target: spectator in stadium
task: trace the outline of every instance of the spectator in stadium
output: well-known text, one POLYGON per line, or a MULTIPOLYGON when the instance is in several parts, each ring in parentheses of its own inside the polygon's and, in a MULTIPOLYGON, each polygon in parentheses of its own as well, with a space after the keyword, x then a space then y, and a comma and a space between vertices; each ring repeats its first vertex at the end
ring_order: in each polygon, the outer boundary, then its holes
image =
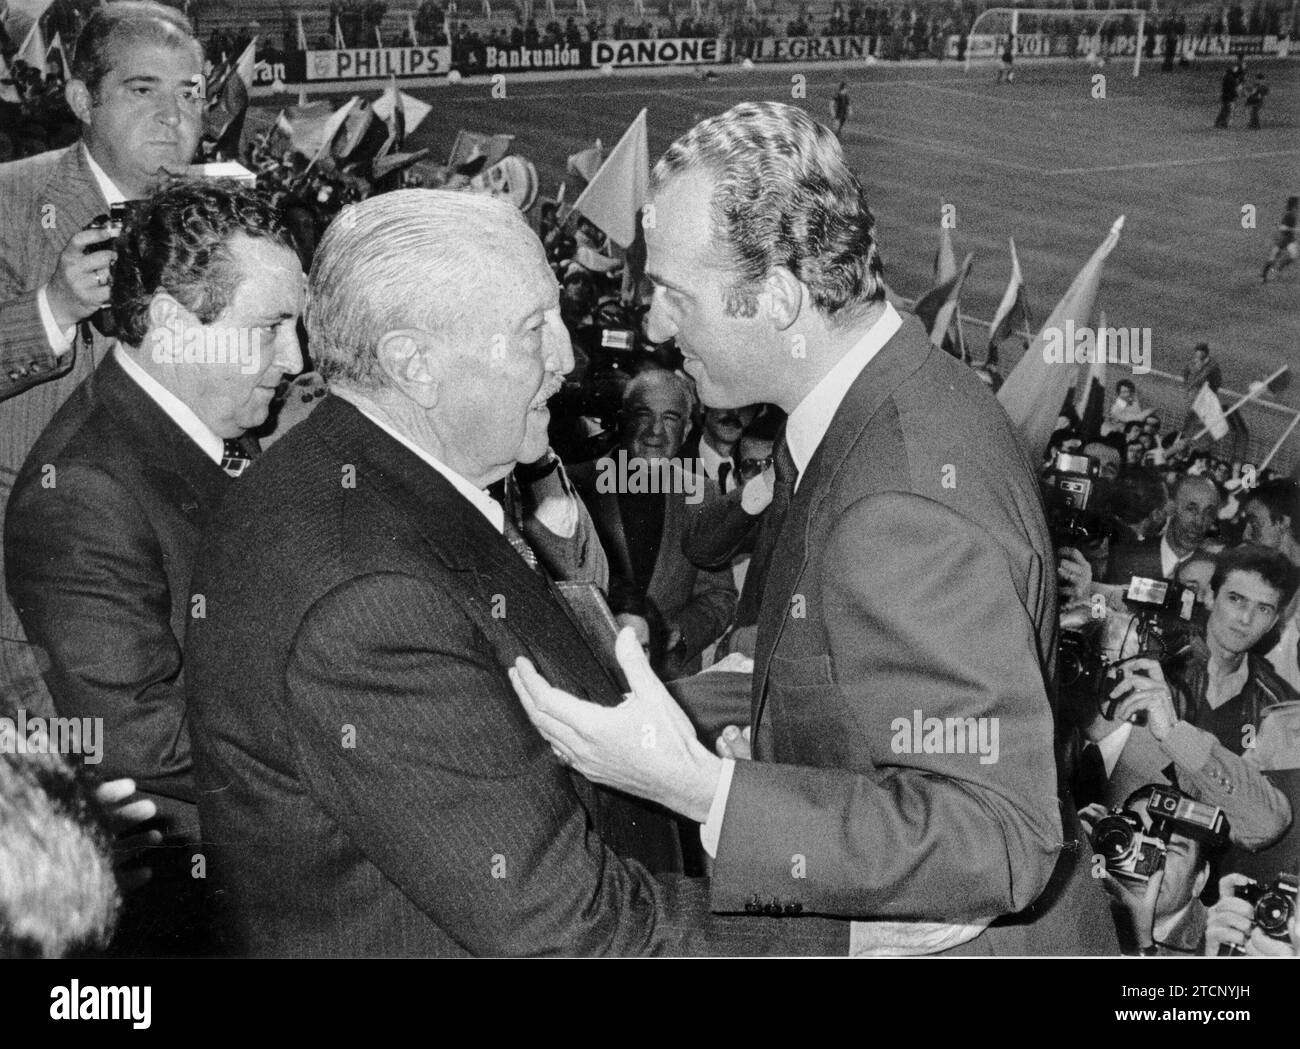
MULTIPOLYGON (((1300 485, 1290 479, 1277 479, 1258 486, 1247 493, 1244 500, 1245 540, 1277 551, 1300 569, 1300 485)), ((1280 635, 1264 656, 1276 672, 1294 689, 1300 692, 1300 597, 1295 597, 1279 613, 1280 635)))
POLYGON ((60 716, 103 718, 107 743, 103 769, 113 777, 131 777, 157 806, 171 862, 158 865, 148 900, 124 919, 122 937, 144 951, 192 953, 205 947, 200 886, 190 874, 190 847, 198 847, 199 830, 185 707, 184 629, 193 611, 189 580, 200 534, 227 490, 258 450, 246 433, 264 423, 280 379, 303 368, 296 328, 304 279, 288 234, 264 197, 212 183, 177 182, 139 206, 118 241, 111 303, 119 334, 115 349, 65 403, 37 442, 16 482, 5 522, 5 578, 26 634, 49 658, 46 680, 60 716))
POLYGON ((699 471, 696 462, 680 458, 695 400, 689 381, 679 374, 652 367, 641 372, 624 388, 619 450, 595 462, 574 465, 570 472, 592 516, 611 567, 611 573, 653 604, 666 631, 665 655, 660 669, 667 679, 699 671, 702 653, 722 635, 734 616, 737 594, 728 568, 704 572, 688 561, 682 549, 687 524, 696 507, 718 497, 716 484, 699 471))
POLYGON ((1140 423, 1151 413, 1141 405, 1134 383, 1130 380, 1124 379, 1117 382, 1115 398, 1108 412, 1106 421, 1102 424, 1101 431, 1102 437, 1118 431, 1123 431, 1126 437, 1130 435, 1130 429, 1133 423, 1140 423))
POLYGON ((1267 283, 1275 267, 1279 272, 1286 267, 1300 258, 1300 243, 1297 239, 1297 227, 1300 223, 1300 196, 1293 195, 1287 198, 1285 210, 1267 260, 1262 273, 1262 282, 1267 283))
POLYGON ((1262 72, 1256 74, 1255 82, 1245 99, 1245 104, 1250 113, 1250 117, 1247 125, 1248 129, 1260 129, 1260 111, 1269 92, 1266 75, 1262 72))
MULTIPOLYGON (((8 498, 11 484, 35 442, 62 403, 105 359, 112 341, 87 320, 109 301, 112 229, 86 229, 114 203, 145 196, 163 172, 188 164, 199 141, 203 108, 200 80, 204 56, 185 19, 173 8, 138 0, 102 4, 86 21, 78 40, 66 97, 82 125, 81 143, 0 167, 0 364, 0 399, 12 399, 0 414, 0 514, 8 498)), ((47 711, 50 702, 32 654, 7 598, 0 597, 0 687, 30 707, 47 711)))
POLYGON ((1244 62, 1239 58, 1236 63, 1225 71, 1221 81, 1220 100, 1221 105, 1214 124, 1214 128, 1227 129, 1234 105, 1240 94, 1244 73, 1244 62))
POLYGON ((1208 540, 1210 529, 1216 525, 1220 502, 1218 487, 1209 478, 1181 475, 1173 491, 1167 526, 1159 537, 1152 535, 1144 539, 1112 544, 1106 581, 1110 583, 1127 583, 1132 575, 1147 578, 1171 578, 1179 563, 1188 559, 1208 540))

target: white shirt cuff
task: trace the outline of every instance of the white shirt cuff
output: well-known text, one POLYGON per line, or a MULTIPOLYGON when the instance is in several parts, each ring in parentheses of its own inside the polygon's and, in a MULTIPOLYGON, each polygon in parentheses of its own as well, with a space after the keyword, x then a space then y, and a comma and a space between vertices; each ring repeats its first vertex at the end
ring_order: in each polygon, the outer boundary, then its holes
POLYGON ((772 471, 768 470, 746 482, 742 491, 741 500, 741 506, 744 512, 751 516, 756 516, 762 513, 771 502, 774 491, 774 475, 772 471))
POLYGON ((735 759, 724 757, 718 783, 706 822, 701 826, 700 835, 702 846, 711 858, 716 858, 722 824, 736 763, 735 759))
POLYGON ((48 302, 47 288, 43 285, 37 295, 37 306, 51 349, 56 356, 62 356, 71 350, 74 343, 76 329, 75 325, 63 331, 59 329, 48 302))

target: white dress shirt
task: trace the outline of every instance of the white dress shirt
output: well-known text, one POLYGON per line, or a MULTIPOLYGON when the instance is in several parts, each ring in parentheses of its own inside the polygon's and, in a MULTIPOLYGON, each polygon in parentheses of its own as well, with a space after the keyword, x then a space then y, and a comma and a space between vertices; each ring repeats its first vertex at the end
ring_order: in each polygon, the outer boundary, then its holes
MULTIPOLYGON (((42 321, 51 348, 56 356, 62 356, 72 349, 76 329, 75 325, 65 330, 59 330, 48 301, 48 282, 38 290, 37 301, 38 312, 42 321)), ((126 198, 97 163, 83 144, 79 147, 83 150, 85 158, 103 197, 109 206, 125 202, 126 198)))
POLYGON ((123 349, 120 344, 113 347, 113 357, 124 371, 200 448, 215 464, 220 465, 223 459, 224 442, 194 413, 192 409, 151 375, 123 349))

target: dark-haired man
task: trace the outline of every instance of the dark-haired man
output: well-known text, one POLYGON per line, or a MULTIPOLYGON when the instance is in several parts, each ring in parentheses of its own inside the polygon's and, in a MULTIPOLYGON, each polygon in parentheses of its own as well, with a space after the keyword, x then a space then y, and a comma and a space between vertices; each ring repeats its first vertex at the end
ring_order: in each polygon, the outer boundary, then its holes
MULTIPOLYGON (((154 195, 132 216, 118 241, 111 302, 119 336, 117 346, 60 409, 29 455, 14 487, 5 522, 6 578, 10 597, 29 639, 49 660, 45 678, 60 716, 103 718, 105 778, 129 777, 157 804, 163 831, 183 860, 184 845, 199 838, 185 710, 183 641, 188 617, 205 615, 202 594, 190 601, 190 571, 199 536, 226 490, 258 450, 244 434, 265 421, 279 379, 303 367, 296 329, 303 298, 303 274, 291 241, 270 203, 258 194, 206 184, 179 183, 154 195)), ((143 950, 192 949, 190 941, 162 942, 151 936, 138 944, 143 950)))
MULTIPOLYGON (((109 300, 110 230, 85 228, 116 203, 146 196, 162 172, 188 165, 197 146, 202 124, 202 52, 183 16, 169 6, 134 0, 101 5, 81 29, 65 96, 83 128, 79 144, 0 166, 0 398, 6 402, 0 410, 0 514, 22 462, 63 401, 103 360, 111 344, 87 320, 109 300)), ((49 704, 35 660, 9 602, 0 598, 0 682, 12 696, 31 705, 49 704)))

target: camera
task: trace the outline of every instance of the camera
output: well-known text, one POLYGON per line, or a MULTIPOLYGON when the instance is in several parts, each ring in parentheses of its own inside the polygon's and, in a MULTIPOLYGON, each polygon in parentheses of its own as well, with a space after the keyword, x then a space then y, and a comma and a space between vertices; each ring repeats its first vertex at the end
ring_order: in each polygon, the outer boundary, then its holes
MULTIPOLYGON (((1235 888, 1235 896, 1254 906, 1253 924, 1272 939, 1289 943, 1288 926, 1295 911, 1297 898, 1297 891, 1300 881, 1295 874, 1281 873, 1271 886, 1255 882, 1235 888)), ((1222 944, 1218 955, 1241 955, 1245 953, 1241 948, 1231 944, 1222 944)))
POLYGON ((1195 839, 1213 848, 1221 848, 1228 842, 1229 824, 1221 809, 1192 799, 1172 787, 1151 784, 1136 791, 1121 806, 1096 822, 1091 834, 1094 850, 1102 856, 1108 873, 1115 877, 1143 884, 1163 868, 1168 840, 1175 833, 1195 839), (1149 827, 1133 809, 1145 797, 1149 827))
MULTIPOLYGON (((109 214, 96 216, 84 229, 89 230, 115 230, 114 239, 120 235, 123 225, 132 212, 132 202, 121 202, 111 205, 109 214)), ((116 336, 116 327, 110 305, 105 305, 93 313, 88 319, 89 323, 102 335, 110 338, 116 336)), ((85 247, 84 254, 90 254, 102 251, 112 247, 112 241, 101 241, 85 247)), ((111 283, 111 265, 110 267, 110 285, 111 283)))
POLYGON ((1099 509, 1101 490, 1098 461, 1088 456, 1059 452, 1043 479, 1044 499, 1049 529, 1054 546, 1080 546, 1098 542, 1110 536, 1112 530, 1108 518, 1099 509))

